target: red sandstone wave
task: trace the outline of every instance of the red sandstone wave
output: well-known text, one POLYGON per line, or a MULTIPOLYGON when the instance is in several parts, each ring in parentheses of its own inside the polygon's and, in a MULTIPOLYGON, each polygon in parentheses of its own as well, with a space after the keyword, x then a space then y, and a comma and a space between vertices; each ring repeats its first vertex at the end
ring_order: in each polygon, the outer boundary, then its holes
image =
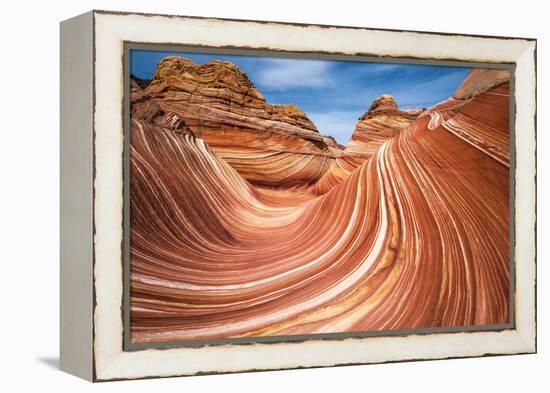
MULTIPOLYGON (((246 179, 260 174, 243 175, 250 167, 237 165, 250 158, 243 151, 219 153, 212 148, 166 106, 152 118, 136 114, 131 123, 131 333, 133 342, 159 342, 180 340, 476 325, 508 322, 509 314, 509 209, 508 86, 506 82, 468 99, 453 99, 431 109, 387 139, 365 159, 335 157, 323 174, 332 173, 336 180, 321 176, 313 187, 326 187, 322 192, 310 192, 306 184, 288 188, 259 188, 246 179)), ((281 155, 281 170, 268 178, 284 182, 285 175, 293 170, 311 172, 307 179, 317 176, 304 157, 300 164, 285 163, 288 157, 281 155)), ((268 156, 269 168, 275 168, 274 157, 268 156)))

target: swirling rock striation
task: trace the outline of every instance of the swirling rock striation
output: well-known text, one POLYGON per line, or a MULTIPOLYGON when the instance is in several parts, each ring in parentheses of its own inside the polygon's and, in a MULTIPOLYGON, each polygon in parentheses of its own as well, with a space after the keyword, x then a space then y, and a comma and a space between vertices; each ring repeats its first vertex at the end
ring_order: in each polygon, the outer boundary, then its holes
POLYGON ((217 60, 202 64, 197 64, 188 59, 180 57, 167 57, 160 62, 153 78, 141 94, 132 99, 132 113, 148 111, 153 102, 165 113, 170 113, 182 118, 195 135, 205 140, 216 154, 224 159, 246 179, 257 185, 273 187, 285 187, 302 186, 315 183, 329 167, 333 159, 341 154, 343 149, 332 137, 320 135, 317 129, 302 110, 291 104, 277 105, 269 104, 243 71, 232 63, 217 60))
POLYGON ((347 145, 345 151, 345 156, 358 156, 361 158, 367 158, 373 155, 384 142, 393 137, 409 126, 418 116, 422 111, 421 109, 405 110, 399 110, 396 102, 392 95, 384 94, 373 101, 368 111, 362 116, 359 119, 350 141, 347 145))
POLYGON ((465 79, 453 95, 453 98, 461 100, 469 99, 477 96, 496 86, 509 82, 510 78, 510 71, 504 69, 474 68, 465 79))
POLYGON ((368 110, 358 120, 350 141, 346 146, 343 154, 333 160, 330 167, 308 192, 318 195, 323 194, 339 183, 366 160, 375 154, 382 144, 394 137, 408 127, 423 113, 423 109, 416 109, 400 110, 393 96, 384 94, 374 100, 368 110))
POLYGON ((294 194, 292 190, 260 190, 204 140, 186 119, 159 99, 158 106, 133 113, 131 124, 131 336, 132 342, 159 342, 184 340, 458 326, 504 323, 509 319, 510 272, 509 259, 509 152, 505 150, 509 111, 507 82, 501 82, 468 99, 454 99, 430 109, 381 143, 377 149, 322 195, 294 194))

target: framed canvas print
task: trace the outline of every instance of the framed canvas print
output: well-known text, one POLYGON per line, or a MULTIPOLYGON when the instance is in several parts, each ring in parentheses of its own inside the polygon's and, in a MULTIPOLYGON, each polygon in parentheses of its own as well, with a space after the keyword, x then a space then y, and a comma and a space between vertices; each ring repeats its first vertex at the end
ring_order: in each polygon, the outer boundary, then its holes
POLYGON ((528 353, 536 352, 535 159, 536 135, 536 41, 532 39, 481 36, 94 11, 61 23, 61 368, 67 372, 96 381, 528 353))

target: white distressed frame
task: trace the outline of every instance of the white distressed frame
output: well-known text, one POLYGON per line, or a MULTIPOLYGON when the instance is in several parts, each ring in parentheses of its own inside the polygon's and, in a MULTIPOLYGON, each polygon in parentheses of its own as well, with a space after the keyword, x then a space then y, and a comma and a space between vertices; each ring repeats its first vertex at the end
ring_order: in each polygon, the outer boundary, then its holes
POLYGON ((94 78, 95 100, 94 121, 94 153, 95 167, 94 190, 94 291, 95 295, 93 353, 94 380, 128 379, 159 376, 172 376, 210 373, 329 366, 347 364, 478 356, 496 354, 532 353, 536 351, 536 321, 535 299, 536 269, 535 252, 536 192, 535 69, 536 40, 511 39, 319 26, 308 26, 274 23, 102 12, 93 12, 94 25, 93 37, 95 59, 94 78), (279 343, 244 345, 225 345, 195 348, 151 349, 123 352, 123 320, 121 309, 123 290, 122 238, 123 206, 123 53, 125 41, 145 43, 170 43, 203 46, 231 46, 305 52, 335 52, 341 54, 367 54, 383 56, 462 60, 467 61, 516 63, 515 82, 516 115, 515 122, 516 136, 515 250, 516 273, 516 329, 498 332, 444 333, 398 337, 353 338, 342 340, 313 340, 302 343, 279 343))

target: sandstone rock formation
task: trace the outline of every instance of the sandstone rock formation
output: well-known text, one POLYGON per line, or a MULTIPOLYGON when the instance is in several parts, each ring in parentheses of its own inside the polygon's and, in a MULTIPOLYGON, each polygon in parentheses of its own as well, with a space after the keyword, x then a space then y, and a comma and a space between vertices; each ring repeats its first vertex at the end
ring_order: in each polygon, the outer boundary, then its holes
POLYGON ((291 104, 273 105, 266 102, 264 97, 240 68, 229 62, 213 61, 203 64, 197 64, 188 59, 180 57, 167 57, 160 62, 154 76, 141 95, 132 96, 132 113, 141 117, 140 113, 150 111, 151 105, 158 105, 163 114, 170 114, 184 121, 197 137, 204 139, 215 153, 229 163, 246 179, 255 184, 276 187, 300 186, 316 182, 329 167, 331 160, 342 154, 342 149, 332 137, 322 136, 303 111, 291 104))
POLYGON ((406 111, 399 110, 396 102, 393 96, 384 94, 373 101, 368 111, 362 116, 359 119, 350 141, 347 145, 345 151, 346 155, 353 156, 363 156, 363 158, 367 158, 373 155, 384 142, 393 137, 406 128, 418 117, 422 111, 421 109, 405 110, 406 111))
POLYGON ((463 100, 472 98, 494 87, 510 81, 510 74, 508 70, 498 69, 476 68, 478 69, 472 69, 469 74, 453 95, 453 98, 463 100))
POLYGON ((136 76, 132 75, 131 74, 130 79, 131 87, 134 88, 144 89, 148 86, 151 81, 146 79, 142 79, 136 76))
POLYGON ((473 69, 452 97, 445 101, 424 112, 421 116, 429 116, 430 120, 428 128, 432 130, 441 126, 464 141, 474 146, 503 164, 509 167, 510 153, 509 125, 510 95, 510 73, 506 70, 480 69, 473 69), (502 114, 497 117, 493 116, 495 112, 502 114))
POLYGON ((506 81, 486 89, 475 87, 481 93, 468 98, 452 98, 419 114, 400 111, 388 97, 380 98, 358 123, 359 143, 370 146, 355 156, 338 156, 332 142, 318 135, 298 111, 291 107, 275 109, 230 65, 206 64, 207 72, 180 60, 171 60, 147 88, 145 97, 135 85, 131 129, 131 338, 133 342, 157 342, 181 340, 477 325, 507 323, 510 317, 509 222, 509 150, 508 145, 509 87, 506 81), (239 147, 248 152, 244 140, 252 142, 253 134, 261 139, 254 148, 266 156, 276 144, 290 161, 282 163, 291 172, 301 172, 304 163, 291 157, 306 150, 312 162, 320 156, 332 161, 331 171, 345 173, 340 180, 328 187, 322 195, 277 188, 258 188, 252 168, 264 170, 274 165, 239 167, 234 156, 224 157, 226 149, 239 147), (230 93, 188 82, 207 77, 213 85, 233 86, 230 93), (271 132, 262 131, 260 124, 275 124, 271 132), (310 134, 321 139, 325 144, 311 143, 310 134), (232 144, 223 141, 216 133, 225 134, 232 144))
POLYGON ((424 109, 414 109, 400 110, 393 96, 384 94, 374 100, 368 110, 358 120, 350 141, 346 146, 344 152, 340 157, 336 157, 329 168, 310 190, 310 192, 319 195, 323 194, 339 183, 366 160, 375 154, 383 143, 394 137, 411 125, 418 116, 422 113, 424 109))

